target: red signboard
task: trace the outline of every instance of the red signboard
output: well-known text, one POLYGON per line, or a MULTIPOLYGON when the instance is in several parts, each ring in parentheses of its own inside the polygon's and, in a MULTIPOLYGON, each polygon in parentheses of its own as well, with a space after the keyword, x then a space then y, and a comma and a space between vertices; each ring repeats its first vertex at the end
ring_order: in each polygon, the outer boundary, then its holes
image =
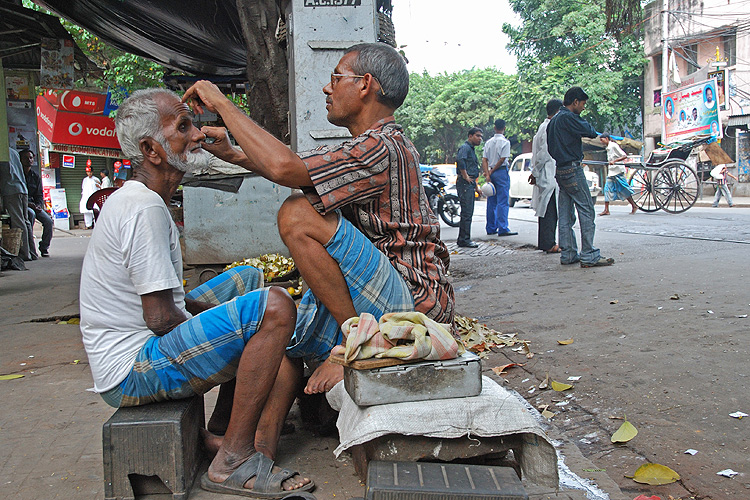
POLYGON ((37 119, 39 131, 52 143, 97 147, 101 148, 120 149, 120 145, 116 135, 114 120, 103 116, 69 112, 55 109, 43 96, 38 96, 36 102, 37 119))
POLYGON ((44 96, 48 102, 58 109, 67 111, 91 114, 102 114, 106 101, 106 94, 102 94, 89 92, 83 92, 71 90, 49 89, 45 89, 44 96))
POLYGON ((62 155, 62 166, 68 168, 74 168, 75 166, 75 156, 71 155, 62 155))

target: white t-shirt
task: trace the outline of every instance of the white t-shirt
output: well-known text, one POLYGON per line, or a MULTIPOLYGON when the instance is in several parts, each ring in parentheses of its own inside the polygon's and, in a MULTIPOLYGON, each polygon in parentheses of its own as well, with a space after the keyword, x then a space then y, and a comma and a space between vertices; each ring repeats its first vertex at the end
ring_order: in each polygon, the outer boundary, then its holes
POLYGON ((82 335, 97 393, 102 393, 112 389, 124 380, 132 368, 136 355, 146 341, 155 334, 146 326, 140 295, 172 288, 175 304, 190 319, 190 314, 185 310, 184 291, 182 284, 182 261, 178 231, 162 198, 140 182, 130 180, 108 197, 95 226, 83 263, 79 298, 82 335))
MULTIPOLYGON (((619 145, 612 140, 610 140, 606 148, 607 152, 607 160, 610 161, 626 156, 626 154, 619 146, 619 145)), ((617 175, 625 172, 625 166, 621 163, 616 163, 608 166, 608 177, 613 177, 617 175)))

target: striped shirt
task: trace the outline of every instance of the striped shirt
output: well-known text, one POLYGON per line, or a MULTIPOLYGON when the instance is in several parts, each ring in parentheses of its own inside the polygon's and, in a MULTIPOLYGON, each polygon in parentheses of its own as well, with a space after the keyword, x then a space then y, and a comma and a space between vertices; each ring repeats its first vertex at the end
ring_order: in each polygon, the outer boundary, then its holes
POLYGON ((326 214, 337 209, 383 253, 404 278, 412 293, 416 310, 441 323, 452 323, 454 314, 454 292, 447 278, 449 254, 440 237, 440 224, 431 211, 421 183, 418 154, 414 146, 403 134, 402 128, 394 122, 393 116, 379 121, 361 135, 340 145, 322 147, 298 154, 308 168, 313 187, 302 188, 305 195, 319 213, 326 214))

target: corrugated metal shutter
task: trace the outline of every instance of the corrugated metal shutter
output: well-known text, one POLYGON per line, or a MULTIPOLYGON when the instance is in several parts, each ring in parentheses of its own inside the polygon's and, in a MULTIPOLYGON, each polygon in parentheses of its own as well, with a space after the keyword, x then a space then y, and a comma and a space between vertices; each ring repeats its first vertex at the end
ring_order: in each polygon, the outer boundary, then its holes
POLYGON ((98 172, 103 168, 107 168, 112 172, 112 160, 102 157, 79 155, 75 155, 75 168, 67 168, 61 167, 59 170, 61 188, 65 188, 68 209, 71 214, 80 214, 79 205, 81 197, 81 184, 84 177, 86 177, 86 161, 91 158, 93 174, 98 177, 98 172))

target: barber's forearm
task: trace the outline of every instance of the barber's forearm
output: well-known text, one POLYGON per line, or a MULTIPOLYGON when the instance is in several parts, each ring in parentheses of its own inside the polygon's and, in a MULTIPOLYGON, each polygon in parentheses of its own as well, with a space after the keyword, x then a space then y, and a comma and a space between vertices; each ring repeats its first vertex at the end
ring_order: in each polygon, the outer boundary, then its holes
POLYGON ((273 182, 290 187, 312 186, 312 182, 307 169, 301 159, 284 144, 257 124, 234 105, 230 100, 218 104, 217 109, 225 123, 244 153, 245 158, 240 158, 242 166, 249 169, 273 182))

